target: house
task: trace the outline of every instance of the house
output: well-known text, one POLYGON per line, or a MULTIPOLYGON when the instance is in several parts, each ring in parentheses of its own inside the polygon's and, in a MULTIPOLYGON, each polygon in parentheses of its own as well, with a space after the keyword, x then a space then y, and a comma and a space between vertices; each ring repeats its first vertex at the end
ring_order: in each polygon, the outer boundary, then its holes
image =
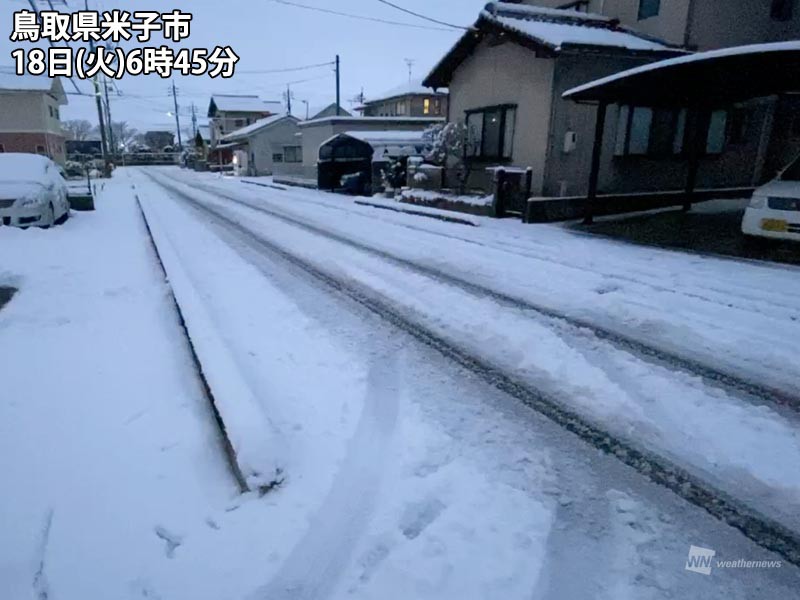
POLYGON ((66 159, 65 138, 61 125, 60 107, 67 104, 67 98, 60 79, 8 73, 0 73, 0 152, 18 152, 43 154, 63 165, 66 159))
POLYGON ((233 148, 235 160, 239 173, 253 176, 272 175, 275 164, 292 163, 302 163, 302 151, 298 136, 298 119, 290 115, 274 115, 255 122, 222 137, 219 142, 224 145, 236 144, 233 148))
POLYGON ((416 80, 397 87, 365 102, 358 110, 366 117, 402 116, 421 117, 443 117, 447 115, 448 95, 445 89, 432 90, 423 85, 422 81, 416 80))
POLYGON ((523 0, 524 4, 576 10, 598 14, 617 19, 623 24, 643 33, 655 36, 675 45, 694 50, 707 50, 748 44, 791 40, 800 38, 800 5, 794 0, 726 0, 722 4, 714 0, 523 0))
POLYGON ((264 101, 256 95, 237 95, 215 94, 210 100, 209 107, 207 115, 210 121, 211 133, 211 146, 215 147, 221 138, 227 134, 242 128, 262 119, 281 113, 283 109, 282 104, 276 101, 264 101))
POLYGON ((173 147, 175 139, 175 135, 172 131, 156 130, 146 131, 144 135, 144 140, 148 147, 154 152, 162 152, 164 148, 173 147))
MULTIPOLYGON (((602 14, 646 34, 652 35, 689 50, 703 51, 735 46, 800 39, 800 3, 796 0, 727 0, 723 3, 712 0, 522 0, 526 4, 570 9, 602 14)), ((772 177, 800 152, 800 98, 795 95, 786 95, 768 100, 737 106, 732 124, 737 131, 747 128, 759 132, 760 111, 766 111, 766 119, 772 122, 771 130, 766 133, 767 141, 755 161, 760 175, 755 182, 760 183, 772 177)))
POLYGON ((300 181, 308 185, 316 186, 318 179, 317 165, 319 158, 319 151, 322 144, 339 134, 347 132, 380 131, 423 131, 435 124, 443 122, 443 118, 421 117, 375 117, 331 116, 299 122, 297 139, 302 151, 302 161, 295 163, 286 162, 274 165, 274 174, 276 181, 281 180, 288 183, 300 181))
MULTIPOLYGON (((481 13, 472 31, 467 32, 442 59, 424 81, 424 85, 436 88, 450 87, 449 120, 466 125, 468 158, 473 168, 471 185, 491 192, 493 181, 489 168, 501 165, 532 169, 532 195, 561 196, 585 193, 593 137, 594 113, 591 108, 562 100, 560 94, 576 85, 646 63, 678 55, 683 52, 660 41, 634 32, 605 17, 572 11, 555 10, 510 3, 490 2, 481 13)), ((649 117, 632 111, 620 135, 621 170, 613 174, 615 187, 637 191, 641 187, 667 185, 662 173, 651 174, 652 165, 640 168, 627 158, 645 154, 650 150, 642 133, 649 117)), ((652 149, 660 153, 665 143, 672 149, 669 129, 679 127, 677 121, 664 124, 665 132, 654 137, 652 149)))
POLYGON ((310 120, 314 120, 323 118, 327 117, 338 116, 352 116, 350 112, 339 106, 338 112, 336 103, 332 103, 327 106, 312 116, 310 120))

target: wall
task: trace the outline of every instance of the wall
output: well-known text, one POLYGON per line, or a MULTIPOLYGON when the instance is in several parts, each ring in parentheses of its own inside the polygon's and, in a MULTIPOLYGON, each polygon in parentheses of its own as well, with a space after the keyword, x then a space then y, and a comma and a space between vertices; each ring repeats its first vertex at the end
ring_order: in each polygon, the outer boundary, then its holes
POLYGON ((273 154, 278 153, 283 154, 283 146, 301 146, 300 138, 296 135, 299 131, 297 123, 291 120, 285 120, 259 131, 249 138, 250 166, 254 174, 259 176, 272 174, 275 167, 273 163, 273 154))
POLYGON ((699 0, 695 0, 690 21, 690 46, 702 50, 738 45, 800 39, 800 2, 794 1, 793 18, 786 22, 771 19, 771 0, 699 0))
MULTIPOLYGON (((661 0, 659 15, 639 21, 638 16, 639 0, 589 0, 588 11, 620 19, 623 25, 633 29, 662 39, 673 44, 684 45, 692 49, 704 50, 739 45, 796 39, 800 38, 800 2, 795 1, 792 20, 784 22, 771 19, 771 0, 661 0)), ((553 7, 562 7, 570 0, 522 0, 526 4, 553 7)))
POLYGON ((4 132, 0 132, 0 143, 3 147, 3 152, 16 152, 29 153, 33 154, 37 153, 37 146, 43 146, 45 149, 45 154, 59 164, 64 164, 66 159, 64 139, 62 136, 50 133, 4 132))
POLYGON ((36 146, 44 146, 47 155, 57 162, 64 163, 65 157, 64 136, 58 116, 59 104, 52 96, 39 92, 11 92, 0 94, 0 142, 4 147, 6 152, 25 152, 36 153, 36 146), (53 116, 49 113, 52 108, 53 116))
MULTIPOLYGON (((550 118, 551 94, 554 60, 547 58, 537 58, 536 53, 512 42, 493 46, 485 39, 476 49, 456 70, 450 84, 450 120, 463 122, 467 110, 503 104, 517 104, 517 110, 511 166, 533 169, 533 194, 540 195, 543 184, 550 118)), ((476 164, 476 170, 481 171, 492 163, 476 164)))
POLYGON ((216 116, 209 121, 210 126, 212 145, 216 145, 220 137, 229 134, 258 120, 268 117, 272 113, 266 112, 261 113, 253 112, 248 112, 244 113, 232 112, 218 111, 216 116), (242 120, 243 124, 236 124, 237 120, 242 120))
MULTIPOLYGON (((587 193, 595 126, 596 107, 571 102, 557 101, 544 196, 582 195, 587 193), (563 152, 564 135, 569 131, 575 131, 578 136, 577 147, 570 155, 563 152)), ((687 175, 687 160, 682 155, 661 157, 635 156, 614 156, 617 131, 618 106, 608 107, 599 183, 599 193, 626 193, 683 189, 687 175)), ((698 187, 749 187, 757 174, 759 150, 770 102, 761 100, 747 103, 750 113, 746 136, 742 144, 727 145, 723 153, 701 158, 697 182, 698 187)), ((601 76, 604 71, 612 72, 619 67, 621 59, 627 64, 630 60, 597 56, 590 60, 574 54, 564 54, 558 61, 556 80, 556 95, 582 82, 601 76)))

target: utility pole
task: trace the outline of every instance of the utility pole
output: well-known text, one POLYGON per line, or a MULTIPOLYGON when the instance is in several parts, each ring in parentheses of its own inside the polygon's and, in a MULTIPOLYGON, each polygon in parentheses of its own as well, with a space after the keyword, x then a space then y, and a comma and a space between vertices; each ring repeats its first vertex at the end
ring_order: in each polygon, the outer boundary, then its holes
MULTIPOLYGON (((103 114, 101 95, 97 75, 92 78, 94 93, 98 115, 99 127, 101 135, 101 147, 104 165, 106 166, 107 173, 109 169, 108 148, 108 144, 106 135, 105 122, 103 114)), ((95 52, 95 46, 94 42, 90 37, 90 50, 93 55, 95 52)), ((88 0, 84 0, 85 10, 88 11, 88 0)))
POLYGON ((285 95, 286 95, 287 107, 287 114, 290 115, 292 114, 292 94, 290 86, 290 84, 287 84, 287 89, 285 95))
POLYGON ((113 159, 116 155, 117 146, 116 147, 113 129, 113 123, 110 108, 110 103, 108 91, 108 85, 107 78, 104 77, 104 89, 105 101, 109 140, 111 158, 113 159))
POLYGON ((306 120, 309 120, 309 101, 307 100, 300 100, 305 104, 306 112, 306 120))
POLYGON ((193 137, 196 138, 197 134, 197 124, 196 107, 194 103, 191 104, 192 115, 193 137))
POLYGON ((174 104, 174 112, 175 116, 177 133, 178 145, 178 149, 182 151, 182 141, 180 125, 178 104, 177 101, 177 92, 173 79, 172 84, 172 93, 174 104))
POLYGON ((341 116, 341 107, 340 102, 341 98, 340 89, 340 57, 337 53, 335 62, 336 78, 336 112, 337 116, 341 116))

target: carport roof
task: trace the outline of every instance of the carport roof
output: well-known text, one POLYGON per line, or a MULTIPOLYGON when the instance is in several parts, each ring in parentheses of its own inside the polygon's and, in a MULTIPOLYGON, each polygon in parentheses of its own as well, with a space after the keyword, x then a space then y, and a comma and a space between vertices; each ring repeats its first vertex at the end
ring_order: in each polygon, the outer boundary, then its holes
POLYGON ((581 102, 623 103, 645 106, 720 106, 749 99, 783 93, 800 92, 800 41, 792 41, 744 46, 704 52, 669 59, 634 68, 570 89, 563 94, 563 98, 581 102))

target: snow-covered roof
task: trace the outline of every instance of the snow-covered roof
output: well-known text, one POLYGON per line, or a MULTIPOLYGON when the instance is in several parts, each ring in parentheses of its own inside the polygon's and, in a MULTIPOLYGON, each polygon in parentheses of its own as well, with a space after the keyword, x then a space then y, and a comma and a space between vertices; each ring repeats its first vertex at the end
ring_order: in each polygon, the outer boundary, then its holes
POLYGON ((209 125, 198 125, 197 130, 203 140, 210 140, 211 136, 211 129, 209 125))
POLYGON ((265 101, 256 95, 238 95, 216 94, 211 97, 211 102, 209 108, 209 116, 212 116, 215 111, 229 112, 262 113, 275 112, 282 104, 277 101, 265 101))
POLYGON ((398 145, 415 144, 425 140, 424 131, 418 130, 380 130, 378 131, 350 131, 344 132, 344 135, 358 139, 372 145, 398 145))
POLYGON ((800 41, 790 41, 786 42, 765 43, 734 47, 708 51, 676 57, 640 66, 620 72, 611 75, 573 88, 563 93, 562 97, 567 98, 573 95, 639 74, 677 66, 687 64, 727 57, 790 51, 800 51, 800 41))
POLYGON ((369 105, 374 103, 381 102, 396 98, 413 95, 429 95, 433 94, 440 95, 445 95, 449 92, 445 89, 440 89, 436 91, 428 87, 424 86, 421 79, 411 81, 386 91, 375 98, 370 98, 363 103, 369 105))
POLYGON ((521 34, 537 42, 557 50, 567 45, 612 47, 640 51, 659 51, 670 50, 669 46, 618 26, 617 22, 606 17, 569 10, 548 9, 498 2, 490 2, 481 14, 484 19, 501 27, 521 34))
POLYGON ((414 123, 428 123, 432 124, 445 121, 443 117, 373 117, 351 116, 329 116, 321 118, 300 122, 300 127, 306 127, 331 122, 372 123, 383 122, 389 124, 414 123))
POLYGON ((0 92, 4 91, 17 92, 28 92, 32 91, 43 92, 47 92, 62 100, 66 100, 63 88, 59 78, 50 78, 45 76, 21 75, 0 71, 0 92))
POLYGON ((296 122, 300 121, 296 117, 289 115, 283 114, 281 115, 273 115, 256 121, 249 125, 234 131, 222 137, 221 141, 225 142, 230 141, 240 140, 249 136, 257 132, 270 127, 286 119, 296 122))

